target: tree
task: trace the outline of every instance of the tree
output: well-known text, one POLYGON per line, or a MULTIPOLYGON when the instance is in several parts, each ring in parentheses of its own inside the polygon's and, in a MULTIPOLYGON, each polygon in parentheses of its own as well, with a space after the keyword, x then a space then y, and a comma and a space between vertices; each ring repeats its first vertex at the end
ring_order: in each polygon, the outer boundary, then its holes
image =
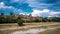
POLYGON ((5 20, 5 19, 2 15, 0 18, 0 23, 6 23, 4 22, 5 20))
POLYGON ((17 19, 17 22, 19 26, 23 26, 23 21, 20 17, 20 15, 17 19))

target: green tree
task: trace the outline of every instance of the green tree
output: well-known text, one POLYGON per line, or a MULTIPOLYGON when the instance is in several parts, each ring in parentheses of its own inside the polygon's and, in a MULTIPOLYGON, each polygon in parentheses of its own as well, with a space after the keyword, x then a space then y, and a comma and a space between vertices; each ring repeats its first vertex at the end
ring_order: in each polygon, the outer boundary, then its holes
POLYGON ((19 26, 23 26, 23 21, 20 16, 17 18, 17 22, 19 26))

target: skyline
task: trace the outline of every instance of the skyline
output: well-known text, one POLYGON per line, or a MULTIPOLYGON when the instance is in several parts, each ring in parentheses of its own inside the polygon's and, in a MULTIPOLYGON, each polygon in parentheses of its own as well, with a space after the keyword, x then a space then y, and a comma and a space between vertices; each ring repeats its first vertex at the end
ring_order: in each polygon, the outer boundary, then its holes
POLYGON ((11 12, 14 14, 28 14, 26 15, 31 14, 33 14, 31 15, 36 16, 49 17, 60 17, 60 0, 0 0, 0 13, 4 13, 4 15, 9 15, 10 11, 11 12))

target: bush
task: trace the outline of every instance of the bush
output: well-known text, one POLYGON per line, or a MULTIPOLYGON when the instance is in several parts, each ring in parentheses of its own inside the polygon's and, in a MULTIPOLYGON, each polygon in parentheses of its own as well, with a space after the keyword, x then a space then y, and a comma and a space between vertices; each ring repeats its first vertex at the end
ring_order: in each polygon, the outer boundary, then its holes
POLYGON ((19 26, 23 26, 23 20, 19 19, 17 19, 17 22, 19 26))
POLYGON ((38 19, 34 19, 36 20, 33 20, 33 22, 40 22, 42 21, 38 19))

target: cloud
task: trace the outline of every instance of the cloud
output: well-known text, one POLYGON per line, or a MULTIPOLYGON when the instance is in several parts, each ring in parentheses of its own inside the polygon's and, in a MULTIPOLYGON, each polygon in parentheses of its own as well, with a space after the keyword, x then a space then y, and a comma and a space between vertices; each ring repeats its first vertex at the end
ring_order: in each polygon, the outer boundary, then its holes
POLYGON ((3 7, 4 5, 4 3, 2 2, 0 2, 0 7, 3 7))
POLYGON ((30 6, 34 8, 32 9, 38 9, 40 10, 43 9, 41 10, 46 9, 57 11, 60 11, 60 0, 30 0, 32 1, 28 0, 27 1, 27 2, 29 5, 30 6))
MULTIPOLYGON (((60 0, 0 0, 0 2, 4 2, 5 4, 5 5, 9 6, 13 6, 13 7, 17 8, 24 10, 25 11, 26 10, 28 12, 29 9, 30 11, 32 6, 33 9, 39 9, 40 10, 47 9, 56 11, 60 11, 60 0), (25 6, 26 4, 25 9, 21 9, 23 8, 24 8, 24 4, 25 6), (27 3, 29 5, 26 5, 27 3), (28 10, 26 9, 28 8, 28 10)), ((31 12, 32 12, 33 11, 31 11, 31 12)))
POLYGON ((10 13, 11 12, 15 14, 18 14, 22 12, 22 10, 20 9, 18 9, 12 6, 6 6, 4 2, 0 2, 0 13, 4 13, 4 15, 9 15, 10 13))
POLYGON ((12 13, 19 14, 17 13, 22 14, 30 14, 30 13, 35 16, 42 16, 43 17, 52 16, 51 13, 54 15, 59 16, 60 16, 60 13, 57 12, 60 12, 60 0, 0 0, 0 13, 4 11, 6 12, 4 13, 14 12, 12 13))
MULTIPOLYGON (((31 9, 31 7, 34 9, 40 9, 38 10, 48 9, 56 11, 60 11, 60 0, 0 0, 0 2, 4 2, 6 4, 4 5, 10 6, 14 6, 12 7, 18 8, 24 10, 25 11, 26 10, 28 13, 28 10, 32 10, 31 9), (26 8, 24 9, 22 9, 24 7, 26 8), (27 7, 28 9, 27 11, 27 7), (28 4, 29 5, 27 5, 27 4, 28 4), (25 5, 26 5, 26 6, 25 6, 25 5)), ((33 11, 30 11, 30 13, 31 12, 33 11)))
POLYGON ((60 12, 56 12, 46 9, 42 10, 35 10, 31 13, 33 17, 34 16, 37 17, 35 16, 46 17, 60 17, 59 14, 60 16, 60 12))
POLYGON ((5 4, 7 6, 12 6, 18 9, 20 9, 24 11, 25 12, 29 12, 27 11, 32 12, 32 6, 31 8, 27 2, 26 4, 26 0, 8 0, 10 1, 6 0, 7 1, 2 0, 5 4))
POLYGON ((47 16, 49 12, 49 10, 45 9, 43 10, 33 10, 32 15, 33 16, 45 16, 46 15, 47 16))
POLYGON ((9 9, 13 9, 15 8, 11 6, 7 6, 3 3, 5 2, 0 2, 0 9, 5 8, 9 9))
POLYGON ((60 12, 50 12, 48 17, 60 17, 60 12))
POLYGON ((16 8, 24 10, 25 11, 26 10, 27 13, 29 9, 30 11, 31 9, 30 13, 31 11, 32 13, 32 9, 30 8, 42 10, 44 9, 47 9, 56 11, 60 11, 60 0, 0 0, 0 2, 4 2, 6 6, 7 5, 8 6, 12 6, 16 8), (26 7, 24 8, 26 9, 21 9, 23 8, 26 7), (27 4, 28 4, 29 5, 27 5, 27 4), (28 8, 28 9, 27 10, 27 8, 28 8), (26 6, 25 6, 25 5, 26 5, 26 6))

